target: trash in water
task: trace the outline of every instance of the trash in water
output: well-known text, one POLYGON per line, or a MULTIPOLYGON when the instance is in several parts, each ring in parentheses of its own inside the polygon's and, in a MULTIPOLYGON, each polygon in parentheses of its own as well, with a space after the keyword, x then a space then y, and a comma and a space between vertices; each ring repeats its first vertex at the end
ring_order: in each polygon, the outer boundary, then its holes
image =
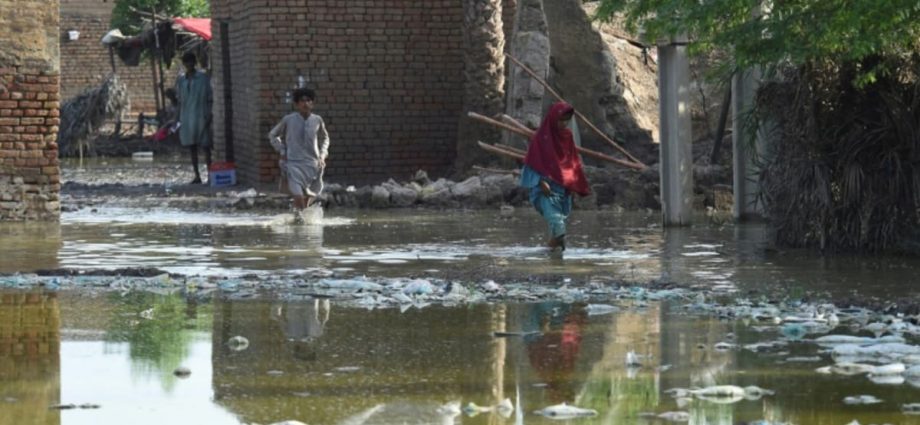
POLYGON ((542 333, 538 331, 496 331, 492 333, 494 337, 502 338, 505 337, 513 337, 535 335, 542 333))
POLYGON ((618 311, 619 309, 615 306, 604 304, 588 304, 586 308, 587 313, 589 316, 594 315, 601 315, 610 314, 618 311))
POLYGON ((247 338, 240 336, 234 336, 228 340, 228 345, 231 350, 239 352, 247 349, 249 345, 249 341, 247 338))
POLYGON ((626 353, 626 358, 625 363, 628 368, 641 367, 641 362, 638 355, 634 351, 630 351, 626 353))
POLYGON ((439 406, 435 411, 440 415, 445 416, 451 418, 456 416, 461 413, 461 401, 457 400, 457 401, 448 402, 443 405, 439 406))
POLYGON ((354 366, 345 366, 341 367, 338 367, 334 369, 337 372, 347 373, 359 371, 362 367, 354 366))
POLYGON ((597 411, 593 409, 587 409, 569 405, 565 403, 549 406, 534 412, 535 414, 554 419, 569 419, 581 417, 590 417, 597 416, 597 411))
POLYGON ((875 404, 883 402, 883 400, 879 399, 874 396, 870 395, 860 395, 858 396, 849 396, 844 398, 843 401, 845 404, 852 405, 860 405, 875 404))
POLYGON ((140 151, 138 152, 134 152, 132 155, 132 160, 137 161, 152 161, 153 159, 153 152, 151 151, 140 151))

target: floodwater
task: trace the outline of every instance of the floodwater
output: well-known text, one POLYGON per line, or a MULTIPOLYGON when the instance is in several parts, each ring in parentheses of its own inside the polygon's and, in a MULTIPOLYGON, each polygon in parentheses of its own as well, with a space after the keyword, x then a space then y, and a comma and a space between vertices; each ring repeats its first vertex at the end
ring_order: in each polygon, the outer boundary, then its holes
MULTIPOLYGON (((267 424, 290 419, 312 424, 558 424, 533 412, 563 402, 598 411, 598 416, 570 421, 585 424, 666 423, 643 415, 685 410, 691 424, 790 423, 816 425, 858 423, 920 424, 920 417, 901 414, 901 404, 920 403, 920 390, 909 382, 873 383, 865 376, 819 375, 814 369, 832 362, 812 344, 793 341, 784 352, 714 351, 712 345, 729 340, 742 344, 779 339, 777 329, 689 314, 673 303, 625 304, 617 314, 591 316, 583 304, 482 304, 446 307, 363 309, 328 300, 199 298, 141 292, 42 291, 0 291, 0 424, 267 424), (664 390, 713 385, 756 385, 776 394, 726 405, 696 398, 681 406, 664 390), (449 401, 492 407, 509 397, 514 411, 446 414, 438 412, 449 401), (883 400, 876 405, 845 405, 843 397, 866 394, 883 400), (630 350, 642 355, 642 368, 626 368, 625 357, 630 350), (247 337, 250 346, 238 352, 228 342, 234 335, 247 337), (495 331, 541 331, 524 336, 494 338, 495 331), (184 379, 172 374, 177 367, 187 367, 192 373, 184 379)), ((770 250, 761 225, 720 225, 701 217, 693 228, 660 229, 657 214, 576 211, 570 224, 568 249, 562 257, 549 255, 542 247, 543 224, 529 207, 508 211, 330 210, 309 217, 308 224, 292 225, 290 214, 279 211, 193 211, 169 208, 155 198, 136 202, 109 202, 63 213, 61 223, 0 223, 0 273, 61 269, 91 270, 148 267, 186 275, 300 277, 317 270, 367 277, 447 277, 479 282, 493 277, 499 282, 546 275, 579 282, 599 278, 643 284, 652 280, 672 281, 699 288, 728 288, 743 297, 748 289, 772 286, 793 294, 825 293, 833 297, 866 296, 903 299, 920 270, 920 260, 897 257, 824 258, 817 255, 770 250)), ((188 180, 178 164, 166 164, 153 174, 167 183, 188 180)), ((129 181, 137 174, 126 164, 124 174, 116 170, 112 181, 129 181)), ((72 170, 64 178, 84 179, 72 170)))
POLYGON ((0 424, 246 424, 297 420, 310 424, 558 424, 533 412, 563 402, 598 411, 598 415, 568 422, 590 424, 665 423, 643 418, 642 414, 687 411, 691 424, 784 423, 807 424, 883 423, 920 424, 920 417, 901 414, 900 404, 920 402, 920 390, 911 386, 871 384, 865 376, 818 375, 813 369, 829 361, 781 363, 784 356, 815 356, 816 346, 805 343, 791 346, 787 354, 757 354, 747 351, 717 352, 710 348, 733 332, 740 344, 776 337, 757 332, 742 324, 686 315, 666 303, 625 309, 613 315, 589 316, 583 306, 557 303, 470 306, 462 308, 432 307, 400 313, 398 309, 368 310, 341 307, 326 300, 287 302, 227 300, 187 301, 177 295, 111 294, 95 297, 71 293, 33 293, 4 294, 0 363, 0 424), (723 404, 697 399, 682 407, 663 391, 675 387, 703 387, 716 384, 753 385, 776 391, 775 395, 723 404), (491 407, 509 397, 514 411, 442 415, 437 408, 451 401, 491 407), (884 401, 871 405, 844 405, 843 397, 870 394, 884 401), (641 368, 627 368, 624 359, 629 350, 644 356, 641 368), (236 335, 248 337, 249 347, 239 352, 226 342, 236 335), (492 337, 495 331, 539 331, 543 333, 504 338, 492 337), (94 404, 99 408, 48 409, 58 404, 94 404), (192 372, 187 378, 175 377, 173 371, 182 365, 192 372))
POLYGON ((920 261, 911 257, 823 257, 814 254, 770 251, 761 225, 716 225, 705 222, 694 227, 663 230, 657 226, 658 214, 617 214, 611 211, 576 211, 569 227, 568 248, 562 257, 548 255, 544 247, 544 225, 535 212, 521 206, 509 215, 495 210, 451 211, 417 210, 328 210, 305 225, 292 225, 290 212, 194 211, 128 204, 87 208, 63 213, 61 223, 0 223, 0 274, 64 268, 87 270, 150 267, 187 275, 236 276, 247 274, 302 276, 305 271, 327 268, 344 274, 378 276, 450 276, 467 269, 475 276, 485 270, 504 275, 558 275, 575 279, 599 277, 638 282, 656 279, 706 286, 735 286, 741 289, 775 284, 794 291, 828 291, 837 296, 859 293, 883 297, 902 296, 904 285, 911 283, 920 272, 920 261))

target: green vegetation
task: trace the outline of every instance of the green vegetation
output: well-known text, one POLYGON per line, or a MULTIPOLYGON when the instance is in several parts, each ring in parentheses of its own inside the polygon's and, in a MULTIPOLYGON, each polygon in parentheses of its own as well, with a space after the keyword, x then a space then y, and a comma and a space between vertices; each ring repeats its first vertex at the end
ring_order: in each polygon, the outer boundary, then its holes
POLYGON ((108 342, 125 342, 129 344, 129 355, 132 361, 132 370, 142 376, 158 376, 165 389, 170 390, 175 383, 173 372, 189 356, 189 347, 193 340, 195 332, 209 331, 213 320, 210 305, 190 307, 179 295, 162 296, 148 293, 139 293, 135 292, 122 296, 112 294, 112 299, 118 306, 109 325, 106 336, 108 342))
MULTIPOLYGON (((915 0, 894 0, 882 2, 875 0, 779 0, 771 1, 749 0, 601 0, 596 15, 597 20, 606 22, 623 19, 627 29, 636 34, 642 33, 646 40, 665 39, 686 33, 690 40, 689 49, 693 52, 706 52, 718 49, 734 49, 726 69, 746 68, 755 65, 768 67, 784 63, 796 66, 822 60, 841 62, 860 61, 873 55, 884 54, 900 55, 915 49, 920 31, 920 3, 915 0)), ((864 69, 863 82, 872 81, 880 68, 864 69)))
POLYGON ((160 16, 181 17, 205 17, 210 16, 210 5, 209 0, 116 0, 111 20, 111 28, 117 28, 126 34, 138 34, 143 28, 142 16, 137 12, 148 13, 155 11, 160 16))
POLYGON ((920 251, 920 234, 915 230, 920 222, 920 110, 920 45, 920 3, 915 0, 763 0, 601 0, 595 18, 605 22, 616 21, 646 40, 672 39, 685 33, 690 53, 726 52, 714 73, 723 78, 735 71, 760 67, 765 76, 752 113, 741 113, 752 135, 760 132, 771 141, 758 159, 761 172, 752 178, 760 181, 764 213, 777 246, 815 248, 827 252, 920 251))

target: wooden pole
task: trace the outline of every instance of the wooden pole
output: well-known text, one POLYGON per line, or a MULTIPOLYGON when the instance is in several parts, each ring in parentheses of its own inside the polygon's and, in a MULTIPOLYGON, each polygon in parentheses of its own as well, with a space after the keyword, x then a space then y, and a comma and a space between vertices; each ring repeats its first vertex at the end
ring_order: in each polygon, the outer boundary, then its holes
POLYGON ((478 141, 478 145, 483 149, 489 152, 504 156, 518 161, 523 161, 525 155, 518 153, 506 150, 497 146, 491 145, 478 141))
POLYGON ((474 165, 472 168, 477 171, 489 173, 500 174, 510 174, 515 175, 520 174, 520 171, 516 169, 512 169, 508 170, 484 167, 474 165))
MULTIPOLYGON (((579 152, 587 156, 604 161, 609 162, 633 169, 639 170, 643 170, 647 167, 642 164, 620 159, 589 149, 582 147, 577 147, 579 152)), ((528 132, 517 126, 503 123, 477 113, 469 112, 468 115, 469 117, 515 133, 524 136, 528 132)), ((495 148, 499 148, 508 152, 512 152, 519 155, 523 158, 526 152, 506 145, 485 145, 495 148)))
POLYGON ((629 168, 641 171, 647 168, 645 165, 617 158, 592 150, 582 147, 577 147, 578 151, 584 155, 592 157, 596 159, 613 163, 629 168))
POLYGON ((531 134, 530 138, 535 132, 535 130, 529 128, 522 123, 516 120, 512 117, 505 114, 501 114, 501 119, 507 123, 515 126, 530 133, 531 134))
MULTIPOLYGON (((585 123, 590 128, 600 136, 607 142, 640 167, 631 167, 642 170, 648 167, 640 161, 600 130, 576 109, 574 114, 585 123)), ((512 61, 544 87, 559 101, 565 101, 551 86, 534 72, 521 62, 510 54, 504 54, 512 61)))
POLYGON ((113 74, 117 73, 116 67, 116 63, 114 57, 114 49, 112 46, 108 46, 108 50, 110 62, 111 69, 113 74))
POLYGON ((529 139, 533 136, 533 131, 528 131, 519 127, 512 125, 506 124, 483 115, 473 112, 468 112, 468 117, 475 119, 512 132, 522 136, 529 139))
POLYGON ((710 157, 710 163, 715 165, 718 161, 718 159, 725 132, 728 114, 731 106, 732 92, 732 87, 731 80, 729 80, 721 109, 716 133, 710 157))
MULTIPOLYGON (((156 51, 151 56, 151 66, 153 82, 153 87, 156 109, 157 113, 156 115, 158 119, 162 108, 159 93, 159 86, 157 82, 158 78, 157 77, 156 51)), ((156 35, 156 14, 155 10, 151 13, 153 17, 153 21, 154 35, 156 35)))

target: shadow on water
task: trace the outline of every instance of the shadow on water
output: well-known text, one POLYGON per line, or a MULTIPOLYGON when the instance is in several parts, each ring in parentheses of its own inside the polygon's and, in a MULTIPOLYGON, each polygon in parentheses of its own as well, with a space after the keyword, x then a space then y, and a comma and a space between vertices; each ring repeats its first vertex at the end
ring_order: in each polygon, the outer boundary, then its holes
POLYGON ((294 301, 214 300, 203 305, 170 295, 137 294, 97 297, 68 294, 5 292, 0 300, 0 424, 66 424, 162 423, 266 423, 294 419, 313 424, 462 423, 466 424, 557 423, 532 412, 563 401, 597 410, 599 416, 578 420, 578 424, 647 423, 642 414, 686 410, 694 424, 735 424, 762 419, 800 424, 885 423, 920 424, 920 418, 900 414, 899 405, 920 401, 920 390, 907 385, 876 385, 863 376, 819 376, 813 369, 827 362, 779 363, 786 356, 816 355, 815 345, 791 345, 789 354, 758 354, 747 351, 718 352, 711 348, 732 332, 742 344, 773 338, 739 322, 728 322, 689 316, 667 304, 629 307, 611 315, 589 315, 583 305, 558 303, 477 305, 464 308, 432 307, 400 313, 398 309, 368 310, 342 307, 325 300, 294 301), (775 390, 777 395, 727 405, 696 399, 681 407, 663 391, 676 387, 719 385, 754 385, 775 390), (455 415, 438 413, 438 408, 451 400, 492 407, 508 397, 515 409, 507 419, 498 412, 455 415), (884 400, 878 405, 846 406, 843 397, 868 393, 884 400), (100 409, 47 409, 57 403, 100 404, 100 409), (246 336, 250 345, 241 351, 226 342, 235 336, 246 336), (632 350, 643 360, 640 368, 627 367, 625 357, 632 350), (189 378, 179 379, 170 373, 179 364, 192 370, 189 378), (495 339, 492 332, 534 332, 522 336, 495 339))

